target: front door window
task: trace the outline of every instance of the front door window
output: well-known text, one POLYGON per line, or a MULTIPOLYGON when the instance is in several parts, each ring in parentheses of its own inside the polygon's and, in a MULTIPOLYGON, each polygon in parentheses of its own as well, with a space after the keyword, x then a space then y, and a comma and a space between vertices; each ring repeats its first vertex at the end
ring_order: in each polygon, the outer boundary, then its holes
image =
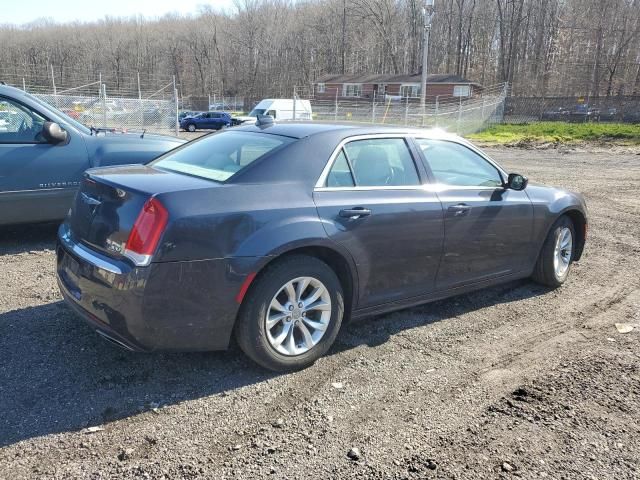
POLYGON ((10 144, 13 143, 42 143, 46 140, 42 137, 42 132, 45 119, 40 115, 26 106, 8 99, 0 98, 0 143, 10 144))

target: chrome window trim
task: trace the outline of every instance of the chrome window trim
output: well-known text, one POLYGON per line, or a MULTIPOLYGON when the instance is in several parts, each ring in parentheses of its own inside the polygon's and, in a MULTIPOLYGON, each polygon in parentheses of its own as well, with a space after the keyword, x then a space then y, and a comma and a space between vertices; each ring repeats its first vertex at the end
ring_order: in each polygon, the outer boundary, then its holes
MULTIPOLYGON (((453 190, 495 190, 502 187, 477 186, 460 186, 441 184, 436 184, 428 182, 420 185, 404 186, 383 186, 327 187, 326 182, 330 171, 334 164, 337 157, 344 146, 351 141, 387 138, 403 138, 407 143, 409 139, 417 139, 445 141, 458 144, 467 148, 478 155, 483 159, 496 168, 504 183, 506 182, 508 175, 504 169, 489 157, 476 147, 462 138, 451 136, 440 136, 432 134, 419 132, 408 132, 406 133, 388 133, 357 135, 345 138, 339 143, 332 153, 319 178, 314 187, 314 191, 361 191, 384 190, 423 190, 435 192, 441 192, 453 190)), ((415 162, 413 155, 410 149, 411 158, 415 162)), ((424 155, 421 151, 419 154, 424 155)))
MULTIPOLYGON (((373 139, 398 138, 403 138, 407 144, 408 133, 387 133, 385 134, 376 134, 356 135, 343 139, 334 150, 315 185, 314 190, 320 190, 325 191, 329 189, 350 190, 360 189, 369 190, 375 189, 378 190, 385 189, 389 190, 406 189, 420 189, 423 185, 401 186, 389 186, 353 187, 326 187, 326 181, 330 171, 338 155, 343 147, 348 143, 353 141, 373 139)), ((408 144, 407 149, 410 155, 419 178, 420 176, 411 151, 408 144)))

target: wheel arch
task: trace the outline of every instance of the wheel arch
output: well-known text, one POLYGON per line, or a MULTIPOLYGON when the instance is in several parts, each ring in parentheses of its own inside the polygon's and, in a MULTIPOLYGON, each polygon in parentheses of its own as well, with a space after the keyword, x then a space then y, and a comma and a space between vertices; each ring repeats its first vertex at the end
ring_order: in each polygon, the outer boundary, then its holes
POLYGON ((587 226, 587 222, 585 214, 580 210, 574 207, 568 207, 555 215, 547 227, 543 238, 543 242, 540 247, 537 259, 544 245, 544 240, 548 237, 549 233, 558 220, 564 216, 568 217, 572 221, 576 235, 576 246, 573 261, 577 261, 581 258, 586 240, 587 226))
POLYGON ((280 251, 276 254, 265 257, 266 261, 261 264, 255 273, 247 289, 242 302, 244 305, 244 300, 251 291, 257 279, 270 267, 286 258, 296 255, 304 255, 316 258, 327 264, 334 272, 338 278, 343 289, 345 306, 343 322, 349 321, 350 313, 353 307, 357 302, 358 283, 357 272, 354 261, 347 252, 345 252, 333 245, 330 246, 325 244, 314 243, 312 244, 304 244, 293 246, 286 250, 280 251))
POLYGON ((572 221, 576 235, 576 248, 574 257, 574 261, 580 260, 585 246, 587 231, 587 219, 583 212, 574 208, 568 208, 561 213, 556 219, 562 216, 567 216, 572 221))

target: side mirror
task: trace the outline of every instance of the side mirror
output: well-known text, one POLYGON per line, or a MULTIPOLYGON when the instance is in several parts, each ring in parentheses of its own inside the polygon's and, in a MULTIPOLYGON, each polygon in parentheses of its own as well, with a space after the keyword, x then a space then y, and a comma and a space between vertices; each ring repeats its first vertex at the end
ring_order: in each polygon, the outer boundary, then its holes
POLYGON ((520 174, 514 173, 508 174, 508 179, 505 187, 512 190, 519 191, 524 190, 527 186, 528 182, 528 178, 520 174))
POLYGON ((66 142, 68 138, 68 133, 60 127, 60 125, 54 122, 46 121, 43 125, 42 135, 48 143, 54 144, 58 144, 66 142))

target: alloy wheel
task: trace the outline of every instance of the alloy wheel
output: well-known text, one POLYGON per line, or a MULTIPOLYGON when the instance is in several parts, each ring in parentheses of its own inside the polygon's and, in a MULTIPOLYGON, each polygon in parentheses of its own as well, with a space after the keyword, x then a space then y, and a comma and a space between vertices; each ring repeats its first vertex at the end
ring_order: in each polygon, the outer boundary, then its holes
POLYGON ((332 308, 330 293, 324 284, 318 279, 311 277, 298 277, 288 282, 280 288, 270 303, 264 320, 267 339, 271 347, 282 355, 293 356, 304 354, 313 348, 323 337, 330 323, 332 308))
POLYGON ((569 267, 571 259, 573 243, 572 232, 568 227, 562 227, 557 236, 554 251, 554 270, 557 278, 561 278, 565 276, 569 267))

